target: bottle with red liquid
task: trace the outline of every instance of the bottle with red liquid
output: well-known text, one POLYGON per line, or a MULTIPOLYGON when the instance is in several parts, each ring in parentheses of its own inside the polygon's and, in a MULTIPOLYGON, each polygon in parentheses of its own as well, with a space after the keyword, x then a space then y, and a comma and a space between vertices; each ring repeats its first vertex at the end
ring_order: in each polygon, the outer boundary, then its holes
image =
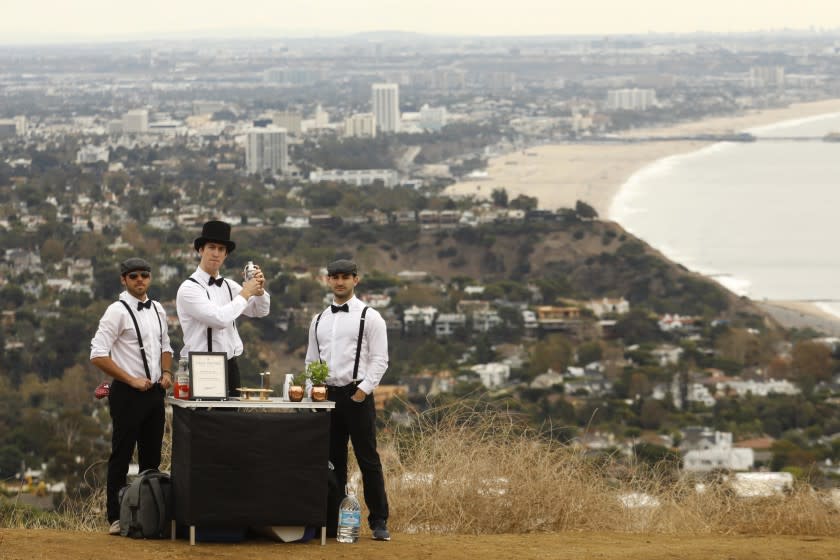
POLYGON ((174 398, 183 399, 190 399, 190 393, 189 361, 187 356, 182 356, 179 361, 179 365, 175 381, 173 392, 174 398))

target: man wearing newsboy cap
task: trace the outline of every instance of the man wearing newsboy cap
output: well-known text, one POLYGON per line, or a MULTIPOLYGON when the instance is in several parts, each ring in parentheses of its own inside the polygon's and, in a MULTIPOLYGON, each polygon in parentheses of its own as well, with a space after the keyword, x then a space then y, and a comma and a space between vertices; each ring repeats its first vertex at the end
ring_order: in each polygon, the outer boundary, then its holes
POLYGON ((264 288, 264 276, 257 265, 255 275, 241 284, 220 274, 221 267, 229 254, 235 250, 236 244, 231 238, 231 226, 225 222, 214 220, 203 224, 201 235, 194 240, 193 246, 201 259, 194 273, 181 284, 176 295, 177 312, 184 336, 184 346, 181 352, 182 357, 192 352, 225 352, 228 362, 228 395, 238 395, 238 389, 241 385, 241 378, 236 358, 243 353, 244 347, 234 321, 242 315, 253 317, 263 317, 269 314, 270 297, 264 288))
MULTIPOLYGON (((336 403, 330 417, 330 459, 334 466, 339 489, 343 491, 347 477, 348 442, 352 442, 354 452, 362 474, 365 502, 369 511, 368 521, 374 540, 387 541, 391 539, 387 526, 389 511, 382 466, 377 449, 375 407, 373 392, 380 382, 388 366, 388 346, 385 322, 379 313, 354 296, 354 290, 359 281, 357 264, 350 259, 338 259, 327 265, 327 282, 333 294, 333 303, 313 319, 310 326, 306 364, 319 361, 329 364, 329 375, 327 382, 329 399, 336 403)), ((337 506, 331 500, 330 507, 336 510, 328 513, 329 519, 337 519, 337 506)))
POLYGON ((130 459, 137 445, 140 472, 159 467, 164 426, 164 393, 172 384, 171 364, 172 354, 167 328, 166 314, 161 304, 150 299, 147 293, 151 280, 151 266, 144 259, 133 257, 120 263, 120 282, 125 288, 117 300, 107 308, 92 339, 90 357, 91 363, 113 379, 109 391, 109 408, 112 421, 112 450, 108 462, 107 485, 107 516, 110 534, 120 534, 118 491, 125 485, 130 459))

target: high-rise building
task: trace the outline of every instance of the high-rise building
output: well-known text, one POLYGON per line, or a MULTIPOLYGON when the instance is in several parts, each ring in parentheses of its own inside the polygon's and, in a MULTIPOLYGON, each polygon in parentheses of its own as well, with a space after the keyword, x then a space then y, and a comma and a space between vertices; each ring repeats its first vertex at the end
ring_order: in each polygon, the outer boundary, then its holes
POLYGON ((377 127, 380 132, 391 133, 399 132, 400 128, 399 93, 398 88, 398 84, 388 83, 372 84, 372 111, 375 117, 377 127))
POLYGON ((263 128, 252 128, 247 134, 246 157, 246 167, 249 174, 263 173, 268 171, 274 174, 285 174, 288 169, 288 157, 287 130, 276 127, 267 127, 263 128))
POLYGON ((750 72, 748 82, 750 87, 754 89, 771 88, 783 88, 785 81, 785 70, 783 66, 755 66, 750 68, 750 72))
POLYGON ((126 112, 122 118, 123 132, 132 134, 145 133, 148 129, 149 115, 147 110, 143 109, 138 109, 126 112))
POLYGON ((361 113, 352 115, 345 119, 344 132, 344 137, 368 137, 372 138, 376 136, 376 121, 375 116, 371 113, 361 113))

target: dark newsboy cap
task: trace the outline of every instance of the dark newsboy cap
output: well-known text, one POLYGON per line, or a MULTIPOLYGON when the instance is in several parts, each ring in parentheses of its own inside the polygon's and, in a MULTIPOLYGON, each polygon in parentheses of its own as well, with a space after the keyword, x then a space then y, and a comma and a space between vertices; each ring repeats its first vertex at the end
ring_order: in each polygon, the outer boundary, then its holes
POLYGON ((146 271, 151 272, 151 268, 148 262, 143 259, 135 257, 132 257, 120 263, 120 274, 125 275, 134 271, 146 271))
POLYGON ((328 264, 327 269, 327 275, 332 276, 339 274, 348 274, 357 275, 357 271, 358 269, 356 263, 348 259, 339 259, 328 264))

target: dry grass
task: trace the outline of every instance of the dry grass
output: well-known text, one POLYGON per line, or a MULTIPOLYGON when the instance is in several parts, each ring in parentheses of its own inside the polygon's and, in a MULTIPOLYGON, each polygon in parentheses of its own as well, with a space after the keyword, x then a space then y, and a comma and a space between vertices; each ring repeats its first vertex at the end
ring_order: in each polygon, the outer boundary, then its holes
MULTIPOLYGON (((515 416, 473 403, 440 408, 417 415, 410 428, 391 426, 379 438, 391 510, 390 528, 401 533, 482 534, 577 531, 599 531, 670 534, 835 535, 840 531, 840 511, 826 496, 803 484, 788 495, 779 498, 745 499, 736 497, 724 484, 710 484, 703 493, 696 492, 694 479, 678 475, 672 467, 652 468, 616 457, 593 459, 577 448, 563 445, 518 423, 515 416)), ((83 502, 63 504, 59 512, 50 514, 0 502, 0 527, 58 528, 101 531, 104 527, 104 481, 85 478, 95 493, 83 502)), ((168 471, 171 458, 171 425, 167 423, 161 468, 168 471)))
POLYGON ((411 428, 399 429, 380 439, 392 514, 391 524, 398 531, 478 534, 553 531, 604 531, 685 534, 786 534, 835 535, 840 529, 840 512, 821 495, 804 484, 785 497, 761 499, 741 499, 723 485, 712 485, 699 494, 692 479, 678 476, 672 468, 653 469, 642 464, 628 465, 616 458, 591 459, 579 449, 561 444, 518 424, 510 414, 466 405, 457 405, 421 414, 411 428))

